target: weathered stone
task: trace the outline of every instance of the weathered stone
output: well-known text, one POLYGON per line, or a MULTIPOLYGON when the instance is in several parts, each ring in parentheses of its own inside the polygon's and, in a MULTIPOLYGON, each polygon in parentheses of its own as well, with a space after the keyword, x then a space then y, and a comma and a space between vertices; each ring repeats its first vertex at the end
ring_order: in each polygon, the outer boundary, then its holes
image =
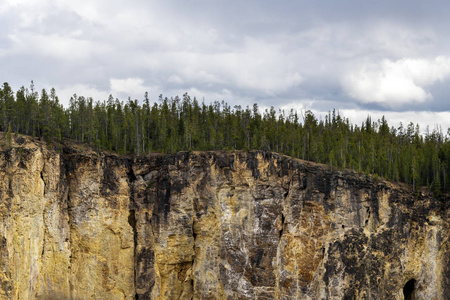
POLYGON ((185 152, 172 155, 154 155, 146 157, 128 158, 92 152, 74 145, 68 145, 60 151, 52 151, 44 144, 26 137, 15 138, 12 149, 0 151, 0 261, 0 299, 403 299, 411 294, 417 299, 447 299, 450 294, 449 198, 435 198, 428 194, 414 196, 400 187, 347 171, 331 172, 327 167, 264 152, 185 152))

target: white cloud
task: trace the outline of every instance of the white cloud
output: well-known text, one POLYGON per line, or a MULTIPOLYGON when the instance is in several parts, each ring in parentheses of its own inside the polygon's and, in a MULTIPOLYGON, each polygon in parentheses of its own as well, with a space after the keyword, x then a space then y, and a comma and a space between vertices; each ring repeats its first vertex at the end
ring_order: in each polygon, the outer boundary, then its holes
POLYGON ((417 59, 407 58, 394 61, 386 59, 378 64, 368 63, 356 70, 351 71, 348 75, 344 77, 343 86, 349 96, 357 100, 362 103, 377 103, 385 107, 395 109, 408 104, 419 103, 432 99, 432 95, 427 88, 434 83, 445 80, 450 74, 450 57, 439 56, 434 59, 417 59))
POLYGON ((108 100, 109 95, 112 95, 120 100, 124 101, 128 99, 128 98, 141 100, 143 98, 146 91, 150 93, 150 92, 158 90, 154 87, 144 85, 144 81, 139 78, 127 78, 125 79, 110 79, 110 85, 109 89, 102 89, 92 85, 82 84, 77 84, 61 87, 56 86, 55 88, 61 103, 67 107, 70 99, 76 93, 78 96, 91 97, 96 101, 108 100))
POLYGON ((91 97, 95 100, 93 101, 98 101, 107 100, 109 95, 108 91, 100 90, 95 87, 83 84, 77 84, 60 88, 61 87, 54 87, 61 103, 66 107, 68 107, 70 98, 75 94, 78 96, 91 97))
POLYGON ((179 84, 183 84, 184 82, 184 81, 179 75, 175 74, 171 75, 167 78, 167 80, 169 83, 179 84))
MULTIPOLYGON (((341 117, 348 118, 351 124, 361 126, 370 115, 372 122, 376 122, 384 116, 390 127, 398 128, 402 122, 404 129, 411 121, 414 125, 419 124, 421 134, 426 134, 427 127, 431 131, 440 126, 440 127, 445 135, 450 127, 450 112, 413 111, 405 111, 401 112, 391 111, 385 111, 361 109, 340 109, 336 111, 341 117)), ((315 100, 303 99, 305 100, 293 101, 288 104, 281 107, 285 112, 288 115, 292 107, 296 111, 301 123, 302 119, 302 115, 307 110, 311 110, 317 119, 322 120, 331 111, 325 111, 312 108, 315 100)))
POLYGON ((67 61, 85 62, 85 60, 89 59, 92 55, 104 53, 109 49, 106 45, 99 44, 94 41, 85 40, 57 35, 45 35, 24 33, 20 35, 11 35, 10 37, 14 44, 14 49, 10 50, 10 52, 32 55, 40 55, 50 57, 56 59, 67 61))
POLYGON ((110 89, 112 94, 120 99, 124 100, 129 97, 133 100, 136 99, 141 100, 144 96, 145 92, 149 92, 157 90, 157 88, 153 86, 148 86, 144 85, 144 80, 136 77, 137 78, 114 79, 115 78, 110 79, 110 89))
MULTIPOLYGON (((300 3, 283 6, 274 4, 228 3, 194 1, 188 5, 182 1, 154 2, 150 1, 86 0, 75 1, 55 0, 6 0, 0 7, 0 59, 0 75, 19 86, 33 78, 38 86, 43 83, 55 86, 61 101, 67 101, 75 93, 99 100, 107 99, 109 93, 125 102, 128 97, 141 100, 147 90, 151 99, 156 100, 159 94, 170 97, 188 92, 199 99, 205 98, 207 102, 224 99, 231 105, 239 104, 243 106, 257 102, 260 107, 273 106, 287 110, 294 108, 300 112, 309 109, 318 110, 373 107, 372 102, 390 109, 408 109, 408 104, 418 104, 414 108, 420 109, 427 106, 427 100, 433 100, 432 110, 442 110, 450 107, 445 97, 450 85, 436 83, 447 80, 450 72, 449 56, 437 56, 449 52, 450 46, 446 33, 449 18, 437 17, 435 13, 444 9, 429 7, 434 16, 418 21, 417 16, 401 19, 393 14, 388 17, 384 12, 391 11, 391 4, 375 4, 385 7, 382 11, 362 9, 367 5, 336 5, 332 15, 320 4, 313 10, 304 9, 300 3), (235 9, 243 4, 247 9, 235 9), (348 101, 349 95, 358 101, 348 101), (428 22, 436 19, 440 24, 428 22)), ((359 114, 364 118, 369 114, 362 110, 359 114)), ((411 10, 401 10, 406 17, 411 10)), ((408 116, 421 119, 421 114, 408 116)))
POLYGON ((104 20, 101 15, 108 11, 113 7, 114 7, 116 3, 109 5, 103 1, 91 1, 87 0, 69 1, 59 0, 57 1, 61 8, 67 9, 75 12, 84 18, 91 21, 98 22, 104 20))
POLYGON ((298 113, 299 119, 303 113, 308 110, 312 110, 312 108, 316 100, 312 99, 302 99, 304 100, 296 101, 292 101, 280 107, 280 109, 286 111, 284 112, 289 113, 291 109, 292 109, 298 113))
MULTIPOLYGON (((431 131, 439 125, 441 126, 444 134, 447 132, 447 128, 450 128, 450 112, 440 112, 418 111, 407 111, 403 112, 385 111, 356 110, 354 109, 345 109, 340 111, 341 116, 348 118, 350 122, 359 126, 366 120, 367 116, 371 117, 372 121, 376 121, 384 115, 390 127, 398 128, 401 122, 405 128, 411 121, 414 124, 419 124, 421 133, 424 134, 428 125, 431 131)), ((325 112, 321 113, 325 115, 325 112)))
POLYGON ((426 86, 434 83, 438 81, 442 81, 447 78, 450 74, 450 57, 442 56, 437 56, 434 60, 416 59, 405 59, 398 61, 395 67, 401 71, 405 72, 405 73, 413 78, 418 84, 426 86))
POLYGON ((242 103, 249 103, 250 99, 243 98, 235 99, 236 96, 232 94, 231 90, 225 89, 214 91, 210 91, 200 90, 196 88, 190 88, 184 91, 180 90, 174 91, 175 94, 180 96, 186 92, 190 95, 191 99, 195 97, 199 102, 205 100, 205 104, 211 103, 215 101, 220 101, 224 100, 230 104, 229 100, 232 99, 237 100, 242 103))
POLYGON ((144 89, 143 82, 144 82, 142 79, 138 78, 127 78, 125 79, 110 79, 110 82, 111 90, 115 92, 116 93, 121 93, 132 92, 136 90, 140 90, 144 89))
POLYGON ((356 34, 360 49, 363 49, 363 53, 367 58, 367 53, 372 57, 377 57, 377 55, 388 55, 392 59, 400 59, 406 57, 417 57, 435 55, 436 45, 439 39, 433 31, 426 26, 419 26, 415 28, 396 22, 389 22, 385 20, 380 20, 365 30, 359 31, 360 35, 356 34))
POLYGON ((165 64, 157 66, 162 70, 166 68, 175 67, 172 71, 177 74, 170 75, 169 81, 173 83, 190 83, 199 86, 212 86, 217 85, 224 86, 228 88, 235 87, 253 93, 254 95, 262 93, 272 96, 296 86, 300 85, 303 81, 303 77, 298 70, 298 62, 292 53, 285 53, 280 46, 264 41, 247 38, 245 43, 232 51, 221 51, 213 53, 209 53, 181 51, 163 54, 160 63, 165 64))
POLYGON ((100 101, 107 100, 110 94, 122 101, 128 100, 128 98, 141 100, 144 96, 145 92, 157 91, 156 87, 146 86, 141 78, 127 78, 125 79, 110 79, 110 86, 106 90, 92 85, 84 84, 79 84, 69 85, 61 87, 55 86, 56 91, 60 101, 63 105, 67 107, 69 103, 69 99, 75 94, 78 96, 91 97, 96 101, 100 101))
POLYGON ((230 56, 225 61, 224 67, 229 68, 228 72, 233 76, 235 80, 234 84, 250 89, 263 91, 267 94, 274 95, 301 84, 303 80, 303 76, 299 72, 295 58, 295 54, 284 52, 282 48, 278 45, 265 41, 247 38, 243 52, 236 52, 230 56))

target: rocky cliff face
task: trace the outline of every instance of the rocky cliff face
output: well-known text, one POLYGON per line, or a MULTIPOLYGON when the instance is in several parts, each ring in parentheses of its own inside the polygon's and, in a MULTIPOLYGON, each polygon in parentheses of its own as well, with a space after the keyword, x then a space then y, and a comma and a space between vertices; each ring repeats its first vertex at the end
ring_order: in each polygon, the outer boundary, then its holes
POLYGON ((75 146, 68 146, 58 152, 49 149, 41 143, 24 138, 16 138, 12 149, 2 148, 0 156, 0 299, 450 299, 450 212, 448 199, 435 199, 428 195, 413 196, 400 188, 349 172, 331 172, 327 167, 264 152, 209 152, 129 158, 78 150, 75 146))

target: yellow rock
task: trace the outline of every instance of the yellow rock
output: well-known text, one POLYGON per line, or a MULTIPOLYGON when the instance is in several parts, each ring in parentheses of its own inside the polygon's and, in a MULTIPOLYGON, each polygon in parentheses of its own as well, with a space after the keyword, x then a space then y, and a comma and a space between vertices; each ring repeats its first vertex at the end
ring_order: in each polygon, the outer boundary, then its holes
POLYGON ((450 230, 448 205, 428 195, 417 198, 395 186, 363 177, 348 171, 331 172, 327 167, 264 152, 186 152, 170 155, 129 158, 86 151, 69 145, 61 151, 49 150, 45 144, 25 137, 25 142, 0 151, 0 299, 301 299, 403 299, 407 293, 417 299, 444 299, 449 294, 450 258, 449 234, 450 230))

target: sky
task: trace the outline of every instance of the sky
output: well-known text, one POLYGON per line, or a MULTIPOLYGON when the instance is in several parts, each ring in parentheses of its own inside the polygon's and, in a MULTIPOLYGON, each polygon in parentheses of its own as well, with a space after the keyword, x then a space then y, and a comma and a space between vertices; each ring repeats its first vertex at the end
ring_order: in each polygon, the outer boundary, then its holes
POLYGON ((369 115, 375 120, 385 116, 391 126, 398 127, 400 123, 418 123, 424 132, 427 125, 431 130, 440 126, 445 134, 450 126, 450 23, 450 1, 382 0, 377 1, 355 0, 285 0, 281 1, 267 0, 175 0, 171 1, 117 0, 3 0, 0 10, 0 82, 8 82, 15 91, 22 86, 28 87, 32 79, 37 90, 55 88, 61 102, 66 106, 74 93, 100 101, 106 100, 110 94, 126 102, 128 98, 142 100, 147 91, 151 100, 157 101, 159 95, 170 97, 186 93, 207 103, 224 100, 231 105, 252 106, 255 102, 263 109, 271 106, 288 111, 292 108, 300 113, 310 109, 320 118, 334 109, 353 123, 360 124, 369 115))

